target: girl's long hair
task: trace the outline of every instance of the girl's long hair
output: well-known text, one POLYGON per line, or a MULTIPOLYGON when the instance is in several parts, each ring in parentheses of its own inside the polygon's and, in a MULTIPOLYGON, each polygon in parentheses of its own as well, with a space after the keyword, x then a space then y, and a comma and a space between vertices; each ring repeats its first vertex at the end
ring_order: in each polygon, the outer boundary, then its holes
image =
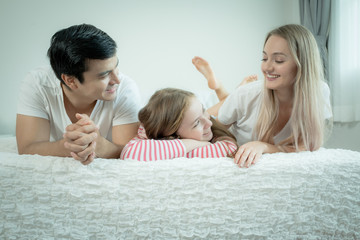
MULTIPOLYGON (((140 111, 138 115, 140 121, 143 125, 145 129, 147 137, 150 139, 172 139, 179 138, 176 133, 180 127, 186 110, 187 110, 191 99, 195 97, 193 93, 188 91, 174 88, 165 88, 155 92, 151 97, 148 102, 140 111)), ((213 133, 213 139, 220 137, 227 136, 233 138, 236 144, 235 138, 229 131, 213 119, 210 120, 214 123, 211 128, 213 133)))
MULTIPOLYGON (((316 41, 311 32, 301 25, 289 24, 278 28, 268 33, 265 41, 264 46, 269 38, 274 35, 284 38, 287 42, 293 58, 294 58, 297 66, 297 72, 294 86, 294 97, 293 106, 290 119, 291 132, 291 136, 278 144, 285 151, 289 150, 288 146, 298 151, 300 146, 304 146, 306 150, 314 151, 323 145, 324 139, 325 124, 324 115, 325 106, 324 99, 321 89, 324 78, 322 62, 316 41)), ((256 125, 254 133, 258 140, 274 144, 273 137, 277 134, 275 129, 276 123, 279 113, 279 102, 273 90, 266 88, 264 82, 264 88, 258 121, 256 125)))

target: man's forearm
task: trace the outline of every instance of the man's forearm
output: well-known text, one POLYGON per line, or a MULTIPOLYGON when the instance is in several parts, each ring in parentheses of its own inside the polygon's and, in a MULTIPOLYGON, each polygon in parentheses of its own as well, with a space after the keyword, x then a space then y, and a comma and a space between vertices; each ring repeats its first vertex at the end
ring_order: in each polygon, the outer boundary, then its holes
POLYGON ((53 142, 45 141, 32 143, 26 146, 24 146, 18 149, 19 154, 36 154, 46 156, 70 157, 70 151, 64 147, 64 139, 63 139, 53 142))
POLYGON ((96 146, 95 151, 96 157, 103 158, 119 158, 120 156, 121 150, 122 150, 124 146, 120 146, 113 143, 101 136, 99 136, 96 141, 96 146))

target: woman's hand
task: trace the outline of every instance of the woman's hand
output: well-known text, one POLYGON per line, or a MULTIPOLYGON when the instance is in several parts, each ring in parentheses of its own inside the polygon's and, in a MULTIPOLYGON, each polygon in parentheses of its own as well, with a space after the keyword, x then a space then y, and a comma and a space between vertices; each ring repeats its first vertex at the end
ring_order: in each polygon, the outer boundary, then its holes
POLYGON ((248 167, 253 164, 257 163, 260 158, 265 151, 266 151, 267 147, 268 144, 263 142, 257 141, 253 141, 247 143, 240 146, 236 154, 235 153, 234 162, 240 167, 248 167))

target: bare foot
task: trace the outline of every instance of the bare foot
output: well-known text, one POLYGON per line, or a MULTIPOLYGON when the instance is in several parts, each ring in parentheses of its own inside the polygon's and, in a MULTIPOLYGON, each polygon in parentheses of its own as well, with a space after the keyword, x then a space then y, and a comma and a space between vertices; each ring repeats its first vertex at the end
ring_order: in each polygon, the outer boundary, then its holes
POLYGON ((222 86, 220 84, 217 80, 208 62, 204 59, 200 57, 196 56, 192 59, 193 66, 194 65, 199 72, 203 74, 206 79, 207 79, 209 88, 211 89, 216 90, 222 86))
POLYGON ((258 80, 257 75, 252 75, 245 77, 242 81, 238 86, 238 87, 254 81, 258 80))

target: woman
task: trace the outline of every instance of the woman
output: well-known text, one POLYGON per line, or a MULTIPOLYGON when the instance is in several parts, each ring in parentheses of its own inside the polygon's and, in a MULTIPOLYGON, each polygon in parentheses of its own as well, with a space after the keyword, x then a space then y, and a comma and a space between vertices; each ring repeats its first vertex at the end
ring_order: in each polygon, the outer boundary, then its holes
MULTIPOLYGON (((217 106, 216 110, 220 107, 218 114, 218 120, 229 127, 231 132, 235 135, 240 146, 233 160, 241 167, 247 167, 257 162, 263 153, 310 151, 318 150, 323 145, 326 120, 332 117, 330 102, 330 91, 324 80, 322 63, 316 42, 311 32, 301 25, 289 24, 270 31, 265 40, 261 67, 264 77, 264 82, 258 81, 240 87, 228 97, 217 106)), ((216 79, 210 67, 206 61, 197 57, 198 69, 208 79, 210 87, 215 85, 214 91, 227 94, 216 79)))
POLYGON ((141 124, 139 128, 138 135, 127 144, 122 151, 119 159, 135 159, 141 161, 147 161, 168 159, 180 157, 186 157, 190 158, 195 157, 205 158, 233 156, 237 149, 235 137, 228 131, 211 118, 209 114, 205 111, 202 105, 193 93, 183 90, 171 88, 165 88, 154 93, 145 107, 141 109, 138 115, 141 124))

